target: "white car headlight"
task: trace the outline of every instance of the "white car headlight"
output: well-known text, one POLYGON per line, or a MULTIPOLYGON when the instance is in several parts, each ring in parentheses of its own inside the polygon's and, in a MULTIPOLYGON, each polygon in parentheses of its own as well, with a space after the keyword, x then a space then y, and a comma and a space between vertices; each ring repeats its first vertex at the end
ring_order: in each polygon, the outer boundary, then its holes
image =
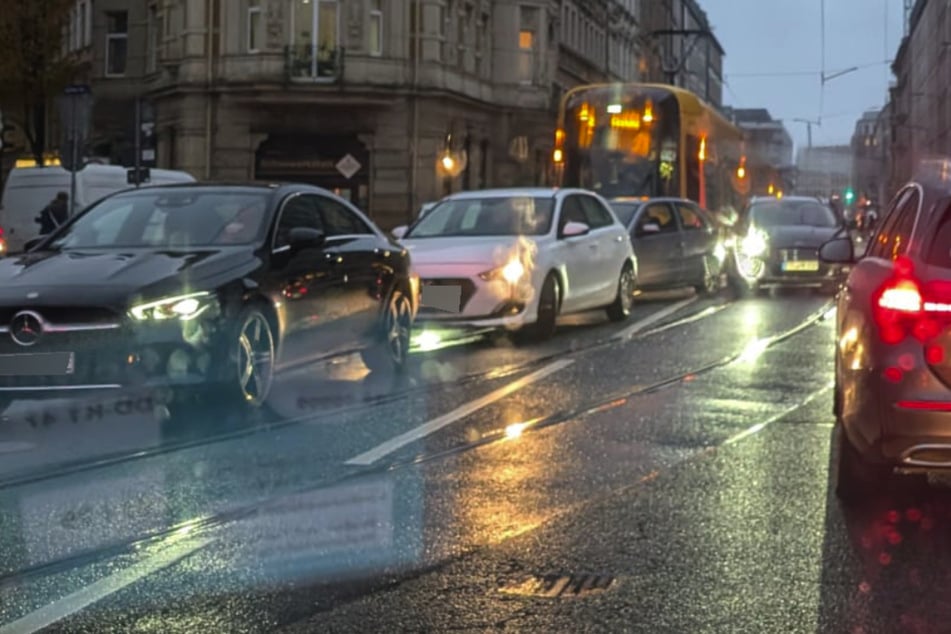
POLYGON ((217 304, 215 299, 209 292, 198 292, 189 294, 165 298, 158 300, 133 306, 129 311, 133 318, 140 321, 151 320, 167 320, 172 319, 189 320, 197 317, 217 304))
POLYGON ((503 266, 480 274, 481 278, 487 281, 496 280, 504 280, 511 284, 515 284, 522 280, 526 272, 526 268, 518 257, 513 257, 503 266))
POLYGON ((767 253, 769 248, 768 240, 768 236, 763 232, 754 228, 750 230, 750 233, 742 239, 741 246, 741 250, 743 254, 749 257, 761 257, 767 253))

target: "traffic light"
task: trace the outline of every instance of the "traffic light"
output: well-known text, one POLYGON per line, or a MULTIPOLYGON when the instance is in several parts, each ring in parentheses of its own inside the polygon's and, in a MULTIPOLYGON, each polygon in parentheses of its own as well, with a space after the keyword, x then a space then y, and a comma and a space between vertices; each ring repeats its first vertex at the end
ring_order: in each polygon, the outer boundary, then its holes
POLYGON ((855 196, 853 188, 846 188, 844 195, 844 199, 847 204, 851 204, 854 200, 855 196))

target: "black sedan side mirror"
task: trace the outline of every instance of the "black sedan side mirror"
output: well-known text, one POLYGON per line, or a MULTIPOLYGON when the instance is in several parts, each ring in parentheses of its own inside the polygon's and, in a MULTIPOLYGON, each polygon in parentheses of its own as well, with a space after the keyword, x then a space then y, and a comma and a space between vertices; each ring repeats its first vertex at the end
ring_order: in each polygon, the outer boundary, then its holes
POLYGON ((293 251, 311 248, 319 248, 326 242, 326 233, 317 229, 306 227, 295 227, 290 230, 288 237, 288 243, 293 251))
POLYGON ((839 264, 849 264, 855 262, 854 250, 854 246, 851 238, 845 237, 839 237, 831 240, 823 244, 819 250, 819 259, 826 263, 839 264))

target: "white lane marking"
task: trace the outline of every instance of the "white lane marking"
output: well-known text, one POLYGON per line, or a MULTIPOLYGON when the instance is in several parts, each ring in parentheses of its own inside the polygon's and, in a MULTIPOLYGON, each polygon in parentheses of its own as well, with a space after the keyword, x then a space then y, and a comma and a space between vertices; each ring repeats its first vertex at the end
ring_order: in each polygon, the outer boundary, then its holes
POLYGON ((761 431, 766 427, 805 407, 813 401, 832 390, 832 386, 825 386, 812 393, 803 400, 792 405, 768 418, 764 421, 738 433, 724 441, 723 446, 732 445, 761 431))
POLYGON ((666 307, 630 325, 619 333, 618 337, 622 339, 628 339, 637 334, 646 328, 675 313, 698 300, 698 296, 693 296, 666 307))
POLYGON ((712 306, 700 312, 652 329, 646 332, 644 336, 653 336, 669 330, 697 322, 721 311, 727 308, 727 304, 720 306, 712 306))
POLYGON ((464 404, 405 433, 391 439, 368 451, 346 461, 346 465, 367 466, 405 446, 470 415, 481 409, 571 365, 573 360, 558 360, 482 397, 464 404))
POLYGON ((70 616, 152 574, 172 565, 211 543, 213 539, 204 539, 183 541, 173 545, 125 569, 110 575, 6 625, 0 625, 0 634, 25 634, 40 631, 59 621, 70 616))
POLYGON ((28 442, 6 441, 8 442, 0 442, 0 454, 9 454, 28 451, 36 449, 38 445, 28 442))

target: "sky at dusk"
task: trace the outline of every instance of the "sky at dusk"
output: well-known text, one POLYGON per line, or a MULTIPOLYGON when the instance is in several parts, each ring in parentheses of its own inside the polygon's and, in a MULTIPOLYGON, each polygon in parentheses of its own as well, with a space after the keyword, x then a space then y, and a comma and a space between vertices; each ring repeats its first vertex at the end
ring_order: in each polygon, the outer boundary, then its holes
POLYGON ((856 66, 860 69, 827 81, 824 92, 821 87, 822 55, 821 0, 700 0, 715 33, 726 53, 724 99, 725 104, 743 108, 766 107, 775 118, 783 119, 798 148, 806 144, 808 126, 793 119, 821 120, 821 126, 813 126, 813 144, 849 143, 856 121, 865 110, 884 106, 892 77, 889 65, 902 38, 903 0, 825 0, 825 67, 827 75, 856 66))

